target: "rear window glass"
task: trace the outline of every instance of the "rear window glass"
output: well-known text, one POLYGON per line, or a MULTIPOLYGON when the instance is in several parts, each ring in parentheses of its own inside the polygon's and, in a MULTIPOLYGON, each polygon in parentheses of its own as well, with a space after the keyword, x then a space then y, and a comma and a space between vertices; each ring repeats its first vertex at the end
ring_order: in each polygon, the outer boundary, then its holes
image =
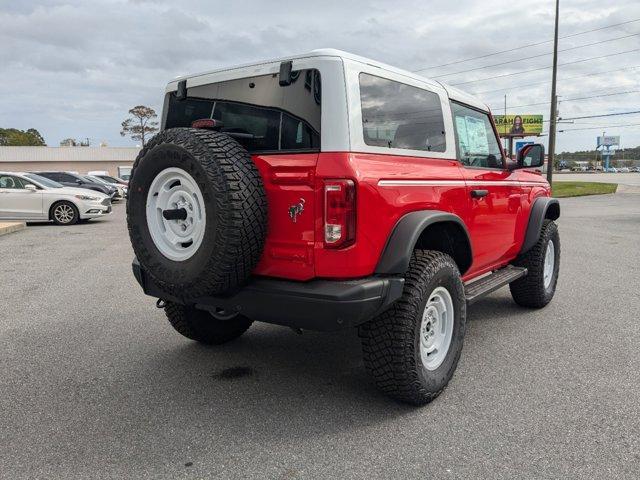
POLYGON ((278 74, 246 78, 188 88, 188 97, 184 100, 177 100, 174 93, 170 93, 165 128, 188 127, 196 120, 210 118, 222 121, 222 131, 230 134, 251 152, 306 151, 318 151, 320 146, 321 98, 321 83, 319 71, 312 69, 292 72, 292 83, 287 86, 279 86, 278 74))
POLYGON ((367 74, 360 73, 360 91, 364 140, 367 145, 394 148, 440 152, 444 152, 446 148, 444 123, 440 98, 436 93, 401 83, 367 74))

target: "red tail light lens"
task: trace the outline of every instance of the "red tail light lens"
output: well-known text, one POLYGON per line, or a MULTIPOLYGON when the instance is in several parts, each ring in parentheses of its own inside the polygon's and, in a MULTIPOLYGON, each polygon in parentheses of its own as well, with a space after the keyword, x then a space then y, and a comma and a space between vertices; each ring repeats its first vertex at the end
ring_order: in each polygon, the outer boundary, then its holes
POLYGON ((356 198, 355 185, 352 180, 340 179, 342 180, 326 180, 324 183, 325 205, 324 232, 324 246, 327 248, 343 248, 352 244, 355 242, 356 225, 356 198))

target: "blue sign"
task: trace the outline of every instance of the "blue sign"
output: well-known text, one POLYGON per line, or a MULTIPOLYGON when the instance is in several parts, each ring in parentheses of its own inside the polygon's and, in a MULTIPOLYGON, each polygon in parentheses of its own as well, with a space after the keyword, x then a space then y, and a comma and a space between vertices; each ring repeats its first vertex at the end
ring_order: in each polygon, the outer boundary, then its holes
POLYGON ((515 143, 515 147, 516 155, 524 146, 534 144, 534 142, 532 141, 518 141, 515 143))

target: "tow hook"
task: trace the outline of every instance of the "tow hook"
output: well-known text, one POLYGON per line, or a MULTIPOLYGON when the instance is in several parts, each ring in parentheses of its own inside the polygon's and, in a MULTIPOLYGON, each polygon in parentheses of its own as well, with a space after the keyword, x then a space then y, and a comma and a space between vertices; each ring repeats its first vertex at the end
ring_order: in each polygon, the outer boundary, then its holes
POLYGON ((156 302, 156 307, 160 309, 166 308, 165 307, 166 305, 166 301, 160 298, 158 298, 156 302))

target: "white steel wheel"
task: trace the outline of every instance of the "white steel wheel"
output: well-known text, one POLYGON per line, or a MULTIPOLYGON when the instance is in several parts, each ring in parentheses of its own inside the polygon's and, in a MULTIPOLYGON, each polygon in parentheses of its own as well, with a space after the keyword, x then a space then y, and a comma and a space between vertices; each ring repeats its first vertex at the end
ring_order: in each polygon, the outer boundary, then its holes
POLYGON ((206 225, 206 210, 201 190, 192 176, 183 169, 173 167, 162 170, 154 179, 149 189, 146 205, 146 215, 147 223, 153 242, 160 252, 167 258, 174 261, 185 261, 192 257, 198 250, 204 237, 206 225))
POLYGON ((553 278, 555 267, 555 248, 553 240, 549 240, 546 248, 544 260, 543 273, 543 280, 544 288, 547 289, 550 287, 553 278))
POLYGON ((72 206, 66 203, 61 203, 54 208, 53 214, 54 218, 58 223, 63 224, 68 224, 72 222, 75 218, 75 212, 72 206))
POLYGON ((423 366, 427 370, 432 371, 437 369, 443 362, 448 352, 451 345, 455 316, 452 297, 447 289, 441 286, 434 289, 430 295, 426 304, 422 317, 420 329, 420 354, 423 366))

